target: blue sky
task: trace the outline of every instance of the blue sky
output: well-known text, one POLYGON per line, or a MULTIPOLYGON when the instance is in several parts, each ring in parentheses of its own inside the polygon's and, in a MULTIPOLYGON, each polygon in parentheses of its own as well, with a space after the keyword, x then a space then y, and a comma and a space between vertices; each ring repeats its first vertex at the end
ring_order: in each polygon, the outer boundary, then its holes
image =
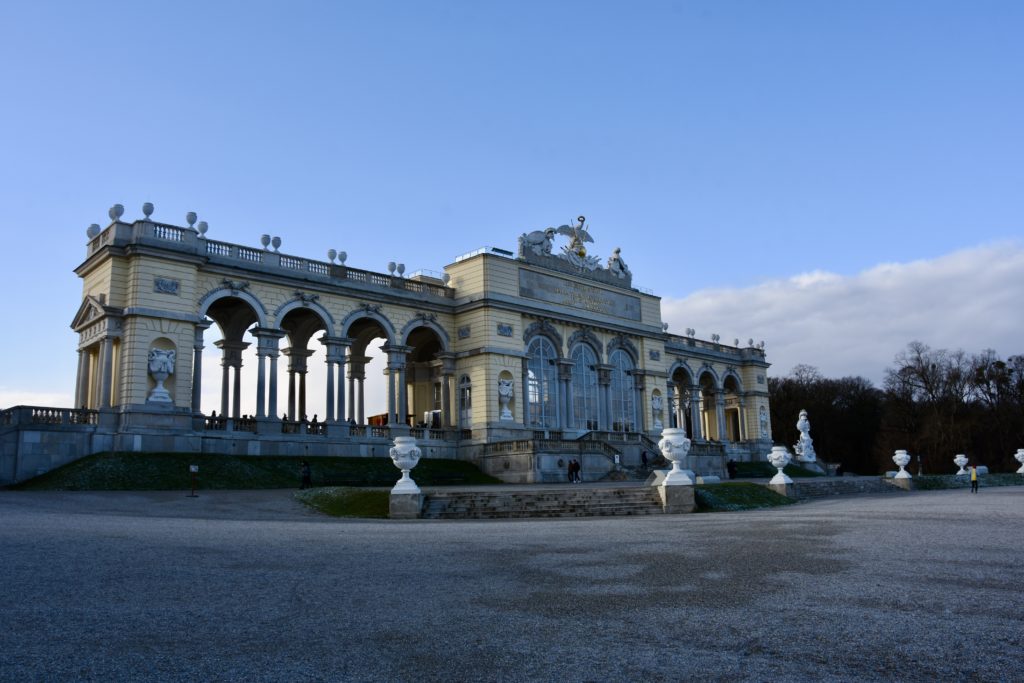
MULTIPOLYGON (((85 228, 118 201, 136 218, 144 201, 153 201, 157 220, 181 224, 190 209, 209 222, 211 238, 256 245, 262 232, 282 236, 284 252, 321 259, 329 247, 347 251, 350 265, 381 271, 389 259, 437 271, 459 254, 486 244, 512 249, 517 235, 586 214, 602 258, 619 245, 639 284, 653 289, 671 305, 673 329, 766 339, 779 375, 799 361, 846 373, 848 367, 814 344, 804 357, 772 341, 785 338, 787 318, 767 319, 727 303, 816 271, 853 283, 881 264, 948 263, 951 254, 971 254, 984 264, 1020 256, 1024 197, 1024 4, 1017 2, 514 2, 152 2, 10 2, 0 5, 0 151, 0 185, 7 259, 0 278, 18 333, 7 335, 0 363, 0 405, 11 392, 34 392, 43 398, 72 392, 75 340, 68 327, 82 294, 72 270, 84 258, 85 228), (706 291, 739 293, 708 306, 693 302, 706 291)), ((900 328, 890 351, 860 360, 851 370, 874 378, 911 335, 941 345, 1019 353, 1022 327, 1011 315, 999 337, 967 331, 900 328)), ((943 317, 977 316, 986 291, 1018 292, 1024 272, 1014 264, 987 290, 971 294, 964 311, 942 311, 943 317)), ((825 290, 789 316, 833 310, 825 290)), ((915 289, 880 293, 914 308, 915 289)), ((927 287, 970 287, 972 278, 942 281, 927 287)), ((863 325, 878 330, 887 324, 866 316, 863 325)))

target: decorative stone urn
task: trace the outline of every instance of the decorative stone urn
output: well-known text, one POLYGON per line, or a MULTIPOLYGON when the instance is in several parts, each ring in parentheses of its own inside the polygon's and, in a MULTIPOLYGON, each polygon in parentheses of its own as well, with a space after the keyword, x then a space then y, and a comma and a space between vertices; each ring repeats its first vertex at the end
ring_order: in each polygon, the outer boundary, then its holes
POLYGON ((777 474, 770 480, 769 484, 774 485, 784 485, 793 483, 792 479, 784 473, 784 469, 791 461, 792 457, 785 446, 773 446, 772 450, 767 456, 769 463, 778 469, 777 474))
POLYGON ((147 402, 154 403, 171 404, 173 400, 164 385, 164 381, 174 372, 176 354, 174 350, 154 349, 150 350, 148 357, 148 371, 157 384, 148 397, 147 402))
POLYGON ((1021 463, 1021 467, 1016 471, 1016 473, 1024 475, 1024 449, 1018 449, 1015 454, 1014 457, 1017 461, 1021 463))
POLYGON ((499 419, 503 421, 512 421, 514 417, 510 409, 510 402, 513 396, 513 381, 506 379, 498 379, 498 396, 500 412, 499 419))
POLYGON ((394 439, 394 444, 389 453, 394 463, 402 472, 402 477, 391 490, 392 494, 406 493, 411 494, 420 494, 420 489, 410 476, 410 470, 416 466, 421 456, 421 451, 416 445, 416 438, 409 436, 399 436, 394 439))
POLYGON ((900 468, 894 479, 912 479, 911 475, 904 468, 909 464, 911 457, 906 450, 896 450, 892 460, 900 468))
POLYGON ((966 455, 962 454, 959 454, 954 457, 953 462, 959 467, 959 471, 955 475, 967 475, 965 468, 969 461, 966 455))
POLYGON ((694 481, 681 467, 691 447, 691 441, 686 436, 685 429, 677 428, 669 428, 662 431, 662 437, 658 444, 661 454, 672 463, 672 468, 663 482, 662 486, 683 485, 693 485, 694 481))

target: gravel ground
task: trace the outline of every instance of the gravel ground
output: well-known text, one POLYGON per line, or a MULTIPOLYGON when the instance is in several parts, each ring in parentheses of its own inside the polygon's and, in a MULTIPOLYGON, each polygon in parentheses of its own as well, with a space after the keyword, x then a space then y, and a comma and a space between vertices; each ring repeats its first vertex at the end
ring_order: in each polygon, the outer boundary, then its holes
POLYGON ((767 511, 630 518, 446 522, 333 520, 305 510, 287 491, 205 492, 193 499, 178 493, 0 493, 0 681, 321 681, 366 680, 421 681, 676 681, 685 679, 763 681, 1024 681, 1024 488, 969 492, 956 490, 833 499, 767 511))

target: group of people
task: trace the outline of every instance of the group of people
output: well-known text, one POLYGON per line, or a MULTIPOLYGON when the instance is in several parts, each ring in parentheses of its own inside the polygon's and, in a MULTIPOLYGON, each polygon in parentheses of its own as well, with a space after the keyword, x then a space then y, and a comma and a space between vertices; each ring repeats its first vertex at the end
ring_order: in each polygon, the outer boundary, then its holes
POLYGON ((567 471, 568 481, 571 483, 581 483, 581 475, 580 475, 582 467, 580 461, 573 459, 568 462, 567 471))

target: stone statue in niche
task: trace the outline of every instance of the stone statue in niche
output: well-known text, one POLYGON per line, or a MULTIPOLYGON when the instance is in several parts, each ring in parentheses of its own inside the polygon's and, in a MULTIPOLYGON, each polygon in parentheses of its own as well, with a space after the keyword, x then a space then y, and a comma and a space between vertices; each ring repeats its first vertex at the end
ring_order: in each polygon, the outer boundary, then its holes
POLYGON ((656 430, 663 428, 662 414, 663 400, 662 396, 658 394, 653 395, 651 400, 653 417, 653 428, 656 430))
POLYGON ((156 382, 156 386, 149 395, 147 402, 156 403, 172 403, 173 401, 168 391, 164 386, 164 381, 173 373, 177 353, 173 350, 154 349, 150 350, 148 358, 148 369, 150 374, 156 382))
POLYGON ((613 253, 609 258, 607 264, 607 268, 610 273, 621 279, 625 279, 631 275, 631 272, 621 257, 621 248, 616 247, 613 251, 613 253))
POLYGON ((761 406, 759 410, 759 417, 761 437, 763 439, 769 439, 769 418, 767 409, 765 406, 761 406))
POLYGON ((538 230, 522 234, 519 239, 520 249, 521 256, 525 251, 530 251, 536 255, 551 255, 553 240, 557 230, 548 227, 545 231, 538 230))
POLYGON ((498 396, 500 411, 499 419, 503 421, 508 421, 513 420, 513 416, 509 406, 513 395, 513 381, 508 379, 498 379, 498 396))

